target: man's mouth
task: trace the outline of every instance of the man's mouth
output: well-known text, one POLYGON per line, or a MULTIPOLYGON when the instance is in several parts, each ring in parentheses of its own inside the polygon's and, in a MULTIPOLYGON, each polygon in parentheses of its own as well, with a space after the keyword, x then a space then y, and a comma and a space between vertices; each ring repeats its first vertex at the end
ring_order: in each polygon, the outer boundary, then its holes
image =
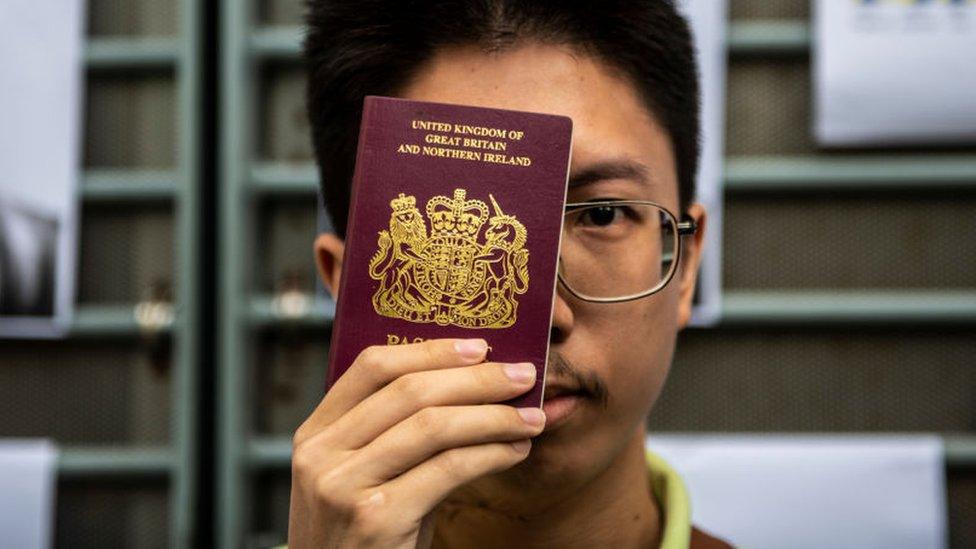
POLYGON ((543 410, 546 415, 546 422, 545 431, 550 431, 565 423, 586 399, 588 395, 581 387, 570 384, 555 383, 547 384, 544 391, 543 410))
POLYGON ((543 410, 547 417, 545 431, 552 431, 565 423, 588 403, 595 403, 607 408, 608 394, 606 385, 596 374, 574 366, 559 351, 551 350, 548 359, 548 365, 543 396, 543 410))
POLYGON ((577 385, 568 383, 558 383, 547 383, 544 390, 544 400, 548 400, 567 395, 584 395, 584 390, 577 385))

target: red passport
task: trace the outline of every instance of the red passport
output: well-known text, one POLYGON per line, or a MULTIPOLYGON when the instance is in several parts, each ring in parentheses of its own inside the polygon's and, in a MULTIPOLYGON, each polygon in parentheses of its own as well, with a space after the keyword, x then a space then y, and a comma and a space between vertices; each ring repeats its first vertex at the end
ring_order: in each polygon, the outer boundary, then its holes
POLYGON ((535 388, 509 404, 541 407, 572 138, 572 121, 568 117, 534 113, 370 96, 365 97, 353 182, 343 264, 330 350, 328 386, 341 376, 365 347, 377 344, 403 344, 435 338, 484 338, 490 346, 488 360, 500 362, 532 362, 539 369, 535 388))

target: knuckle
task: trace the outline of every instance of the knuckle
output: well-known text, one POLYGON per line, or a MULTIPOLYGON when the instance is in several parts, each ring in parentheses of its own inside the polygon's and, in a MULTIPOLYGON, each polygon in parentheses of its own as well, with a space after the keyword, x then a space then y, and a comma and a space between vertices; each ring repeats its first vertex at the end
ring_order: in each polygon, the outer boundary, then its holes
POLYGON ((331 449, 335 448, 332 435, 334 431, 334 426, 330 424, 324 427, 318 427, 318 431, 314 431, 315 427, 308 425, 306 421, 295 432, 292 438, 292 450, 293 456, 304 455, 308 454, 308 447, 312 446, 331 449))
POLYGON ((383 349, 378 345, 372 345, 363 349, 357 356, 355 362, 362 367, 371 368, 382 362, 381 358, 383 349))
POLYGON ((427 393, 427 389, 426 384, 421 376, 414 374, 408 374, 397 378, 394 382, 394 389, 400 398, 414 402, 422 402, 427 393))
POLYGON ((315 478, 313 486, 315 498, 319 503, 324 504, 329 508, 333 510, 338 510, 339 505, 336 497, 336 493, 331 484, 331 480, 328 475, 321 475, 315 478))
POLYGON ((314 462, 311 458, 308 451, 301 448, 297 448, 293 450, 291 463, 292 467, 292 474, 300 479, 309 477, 312 473, 314 469, 314 462))
POLYGON ((504 470, 516 464, 524 459, 527 454, 515 448, 511 443, 505 442, 496 442, 486 446, 477 465, 478 470, 476 476, 489 474, 504 470))
POLYGON ((502 442, 492 444, 488 450, 485 460, 484 469, 484 474, 488 474, 502 470, 512 466, 525 458, 526 454, 516 449, 511 443, 502 442))
POLYGON ((441 415, 434 408, 425 408, 414 414, 413 419, 414 428, 423 436, 427 438, 435 436, 441 431, 442 421, 441 415))
POLYGON ((421 343, 420 348, 426 363, 435 363, 439 357, 438 349, 444 342, 437 340, 429 340, 421 343))
POLYGON ((295 431, 292 436, 292 445, 293 455, 298 449, 300 445, 308 439, 310 435, 308 432, 310 428, 307 425, 304 421, 295 431))
POLYGON ((382 345, 372 345, 362 350, 355 361, 357 368, 361 370, 367 379, 372 380, 376 385, 381 386, 386 384, 395 376, 390 357, 391 350, 388 346, 382 345))
POLYGON ((449 364, 455 355, 453 339, 433 339, 423 342, 423 348, 424 358, 427 363, 433 365, 449 364))
POLYGON ((457 451, 448 451, 440 454, 435 462, 436 466, 441 473, 448 478, 453 480, 457 480, 463 477, 463 469, 465 461, 461 459, 457 451))
POLYGON ((486 363, 473 367, 471 370, 474 381, 478 386, 488 388, 494 387, 497 388, 507 388, 512 384, 505 375, 503 369, 504 365, 500 363, 486 363))
POLYGON ((497 456, 492 462, 490 466, 484 474, 490 474, 502 471, 510 468, 525 460, 528 454, 527 453, 516 449, 510 444, 504 442, 504 447, 498 449, 497 456))
POLYGON ((495 411, 495 416, 499 424, 506 428, 513 429, 519 432, 523 431, 525 426, 525 422, 522 417, 518 412, 517 409, 511 406, 498 406, 495 411))
POLYGON ((345 485, 339 472, 339 468, 332 468, 318 474, 315 478, 313 487, 315 498, 319 503, 335 513, 346 516, 351 515, 354 510, 349 500, 345 495, 345 485))

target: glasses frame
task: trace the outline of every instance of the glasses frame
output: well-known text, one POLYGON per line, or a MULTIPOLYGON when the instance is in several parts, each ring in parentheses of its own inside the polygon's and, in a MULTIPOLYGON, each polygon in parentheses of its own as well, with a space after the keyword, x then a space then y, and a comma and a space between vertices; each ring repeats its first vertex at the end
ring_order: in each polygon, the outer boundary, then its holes
POLYGON ((573 296, 583 301, 598 303, 617 303, 631 301, 650 296, 664 288, 673 278, 681 259, 682 236, 693 235, 699 230, 696 220, 687 214, 683 215, 681 221, 667 208, 655 202, 646 200, 632 200, 622 199, 572 203, 565 204, 564 219, 566 214, 572 211, 592 207, 631 205, 647 205, 656 207, 665 213, 675 228, 675 257, 667 274, 658 285, 650 289, 639 293, 616 297, 605 298, 588 296, 577 292, 563 277, 563 265, 560 252, 557 273, 557 279, 573 296))

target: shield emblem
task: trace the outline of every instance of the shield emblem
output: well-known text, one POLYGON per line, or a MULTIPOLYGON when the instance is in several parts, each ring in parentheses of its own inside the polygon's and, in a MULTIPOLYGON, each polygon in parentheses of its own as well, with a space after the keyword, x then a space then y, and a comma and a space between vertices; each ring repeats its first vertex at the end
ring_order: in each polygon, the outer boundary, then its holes
POLYGON ((430 240, 424 251, 427 261, 422 267, 425 272, 420 275, 425 277, 432 287, 444 296, 455 298, 463 298, 462 294, 471 277, 473 264, 473 258, 478 246, 471 240, 461 237, 436 237, 430 240))

